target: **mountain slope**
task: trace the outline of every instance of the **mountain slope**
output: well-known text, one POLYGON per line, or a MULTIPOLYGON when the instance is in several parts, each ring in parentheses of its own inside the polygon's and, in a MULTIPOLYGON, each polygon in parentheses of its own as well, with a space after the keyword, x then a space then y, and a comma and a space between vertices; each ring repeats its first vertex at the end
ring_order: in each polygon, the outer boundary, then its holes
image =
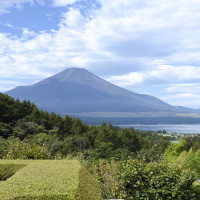
POLYGON ((29 86, 20 86, 7 92, 11 97, 18 98, 21 100, 26 99, 34 102, 38 107, 64 115, 71 113, 75 114, 78 113, 96 113, 96 117, 100 113, 114 113, 119 112, 123 118, 128 113, 147 113, 150 117, 152 113, 172 113, 183 113, 192 112, 192 109, 188 109, 179 107, 172 106, 152 96, 142 94, 138 94, 121 88, 102 79, 90 72, 82 68, 69 68, 60 73, 29 86))

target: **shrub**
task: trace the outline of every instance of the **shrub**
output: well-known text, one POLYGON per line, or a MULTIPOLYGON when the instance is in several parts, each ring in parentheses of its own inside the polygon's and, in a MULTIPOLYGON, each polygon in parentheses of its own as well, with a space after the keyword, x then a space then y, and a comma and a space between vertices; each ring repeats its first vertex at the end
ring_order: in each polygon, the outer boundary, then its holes
POLYGON ((119 177, 123 184, 126 194, 124 197, 126 199, 153 199, 158 200, 163 199, 167 200, 168 199, 199 199, 192 185, 195 180, 194 172, 190 170, 185 170, 178 166, 172 166, 162 163, 147 163, 139 161, 133 160, 128 160, 120 164, 119 173, 119 177))
POLYGON ((65 145, 60 151, 60 153, 64 155, 71 154, 75 154, 78 150, 75 145, 71 143, 69 143, 65 144, 65 145))
POLYGON ((139 160, 144 160, 146 162, 158 161, 162 160, 162 158, 163 156, 161 151, 151 148, 152 149, 143 149, 137 152, 136 157, 139 160))
POLYGON ((192 170, 196 172, 196 177, 199 178, 200 176, 200 150, 199 150, 195 152, 194 153, 192 149, 191 148, 188 152, 184 151, 181 153, 180 154, 174 162, 178 164, 184 168, 192 170))
POLYGON ((26 141, 21 141, 17 138, 10 138, 7 140, 7 144, 2 154, 4 159, 48 159, 50 158, 50 154, 45 147, 37 145, 38 144, 31 144, 24 142, 26 141))
POLYGON ((180 154, 180 153, 184 151, 186 147, 186 143, 185 140, 181 139, 178 144, 176 143, 171 143, 171 144, 166 150, 164 154, 164 159, 167 161, 172 162, 176 160, 180 154))
POLYGON ((200 178, 200 150, 197 150, 195 153, 192 148, 188 151, 186 151, 184 147, 185 145, 185 140, 179 140, 182 142, 178 142, 181 144, 171 144, 166 150, 164 156, 164 161, 173 165, 173 164, 182 166, 182 168, 183 168, 195 171, 196 173, 196 177, 200 178))
POLYGON ((103 198, 106 199, 120 198, 124 196, 123 193, 122 186, 120 183, 117 175, 118 171, 118 165, 116 161, 112 160, 110 163, 106 160, 99 160, 98 162, 94 163, 93 164, 90 168, 90 170, 93 175, 99 182, 101 189, 103 198))

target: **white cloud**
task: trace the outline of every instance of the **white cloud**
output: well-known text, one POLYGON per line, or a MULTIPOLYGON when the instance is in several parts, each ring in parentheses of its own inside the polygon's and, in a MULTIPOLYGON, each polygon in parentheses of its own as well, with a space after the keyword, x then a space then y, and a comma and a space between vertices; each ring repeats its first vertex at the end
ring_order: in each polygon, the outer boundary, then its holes
POLYGON ((61 22, 60 21, 60 26, 63 28, 67 27, 66 26, 71 28, 71 29, 75 30, 79 29, 79 31, 81 27, 85 27, 84 26, 88 21, 80 12, 78 9, 71 8, 68 12, 64 13, 63 14, 63 18, 61 22))
POLYGON ((161 78, 168 79, 173 79, 173 82, 175 78, 179 80, 184 80, 191 79, 200 78, 200 67, 188 66, 175 66, 165 65, 161 65, 155 70, 149 72, 149 75, 154 78, 156 78, 163 79, 161 78))
POLYGON ((135 85, 142 82, 143 81, 143 77, 142 74, 141 74, 134 72, 129 73, 131 74, 120 76, 112 76, 108 78, 107 77, 107 81, 111 82, 122 87, 130 86, 131 85, 135 85))
MULTIPOLYGON (((160 83, 164 81, 169 84, 172 83, 180 82, 184 82, 188 80, 192 81, 194 79, 199 79, 200 77, 200 67, 188 66, 181 66, 177 67, 177 66, 164 65, 160 65, 155 69, 150 70, 141 72, 132 72, 128 74, 124 75, 114 76, 107 78, 107 80, 115 84, 122 86, 129 86, 138 84, 143 82, 143 84, 148 83, 154 83, 155 85, 155 82, 160 83)), ((188 89, 191 89, 191 86, 197 85, 195 84, 177 84, 174 86, 168 87, 165 92, 170 92, 173 90, 177 90, 181 88, 179 87, 188 87, 188 89)))
POLYGON ((0 23, 0 25, 2 25, 6 27, 13 28, 13 25, 9 23, 0 23))
POLYGON ((76 3, 78 1, 82 1, 80 0, 53 0, 53 5, 56 6, 65 6, 76 3))
POLYGON ((198 94, 200 90, 200 83, 183 83, 181 84, 173 84, 166 88, 163 92, 166 93, 185 93, 185 92, 189 93, 191 92, 196 93, 198 94))
POLYGON ((22 30, 22 35, 21 40, 25 40, 23 41, 28 40, 29 40, 29 39, 34 37, 35 35, 36 37, 36 33, 33 31, 28 30, 30 29, 24 28, 22 30))
POLYGON ((20 81, 4 80, 0 80, 0 91, 5 91, 9 89, 11 89, 15 86, 18 85, 22 85, 22 82, 20 81))
POLYGON ((23 4, 27 3, 32 4, 34 4, 34 0, 0 0, 0 14, 9 12, 8 9, 9 8, 14 6, 15 7, 19 9, 21 9, 23 4))
POLYGON ((183 106, 192 108, 196 108, 200 109, 200 94, 186 93, 180 93, 182 94, 177 94, 166 96, 165 96, 162 98, 163 100, 168 102, 173 105, 178 106, 183 106))

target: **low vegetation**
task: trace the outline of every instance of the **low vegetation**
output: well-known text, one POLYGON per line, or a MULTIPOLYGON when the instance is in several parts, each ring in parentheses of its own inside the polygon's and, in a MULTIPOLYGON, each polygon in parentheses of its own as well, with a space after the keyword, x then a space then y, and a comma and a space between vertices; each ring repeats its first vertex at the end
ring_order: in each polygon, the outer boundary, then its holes
POLYGON ((0 181, 4 181, 6 180, 12 176, 20 169, 24 167, 26 165, 18 164, 0 164, 0 181))
POLYGON ((101 194, 98 185, 97 181, 81 166, 79 161, 73 160, 26 160, 28 161, 20 160, 0 160, 1 165, 9 166, 13 165, 19 166, 26 165, 16 173, 12 177, 7 180, 0 183, 0 199, 38 199, 67 199, 71 200, 76 199, 84 199, 78 197, 88 197, 85 199, 91 199, 88 195, 89 193, 91 197, 96 195, 97 199, 101 199, 101 194), (88 193, 89 189, 93 189, 88 193))

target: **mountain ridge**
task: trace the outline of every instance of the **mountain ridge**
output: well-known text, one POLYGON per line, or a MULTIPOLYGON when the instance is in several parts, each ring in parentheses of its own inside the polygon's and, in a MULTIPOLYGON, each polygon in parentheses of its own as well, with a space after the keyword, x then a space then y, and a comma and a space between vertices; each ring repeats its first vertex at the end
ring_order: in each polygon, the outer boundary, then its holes
POLYGON ((69 68, 61 72, 52 76, 32 85, 17 87, 7 92, 6 93, 15 98, 19 98, 21 100, 26 99, 32 101, 40 108, 63 115, 71 113, 78 113, 91 113, 121 112, 123 118, 123 113, 132 112, 136 113, 149 112, 149 114, 153 112, 160 113, 168 112, 170 117, 172 113, 188 113, 197 112, 199 111, 188 108, 173 106, 157 98, 149 95, 135 93, 117 86, 99 77, 83 68, 69 68))

